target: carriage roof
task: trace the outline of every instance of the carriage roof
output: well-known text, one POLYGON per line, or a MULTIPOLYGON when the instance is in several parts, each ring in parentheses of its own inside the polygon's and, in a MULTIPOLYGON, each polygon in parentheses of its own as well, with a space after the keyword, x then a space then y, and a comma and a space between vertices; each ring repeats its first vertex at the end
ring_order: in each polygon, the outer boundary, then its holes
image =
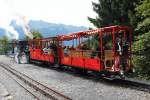
POLYGON ((71 33, 66 35, 60 35, 56 36, 58 37, 58 40, 63 41, 64 40, 68 40, 77 39, 79 37, 86 37, 91 36, 97 34, 101 32, 103 32, 103 34, 108 33, 114 31, 126 30, 130 31, 131 29, 129 27, 125 26, 110 26, 108 27, 100 28, 92 30, 83 31, 71 33))

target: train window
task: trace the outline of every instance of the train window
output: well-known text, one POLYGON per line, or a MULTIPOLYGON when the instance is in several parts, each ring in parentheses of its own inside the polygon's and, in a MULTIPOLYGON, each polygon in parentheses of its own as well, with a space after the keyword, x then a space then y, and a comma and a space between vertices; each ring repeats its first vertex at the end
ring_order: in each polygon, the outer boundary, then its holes
POLYGON ((71 48, 73 48, 73 44, 71 40, 67 41, 63 41, 62 46, 63 52, 65 57, 70 56, 71 48))
POLYGON ((79 49, 83 50, 82 53, 82 57, 87 58, 100 58, 101 54, 100 49, 100 39, 99 34, 97 34, 90 36, 86 36, 82 38, 81 43, 81 48, 79 49))
POLYGON ((81 41, 81 49, 84 50, 90 50, 99 51, 98 47, 99 48, 100 48, 99 39, 100 41, 99 34, 97 34, 92 36, 83 37, 81 41))
POLYGON ((112 50, 113 46, 112 34, 110 33, 104 33, 102 37, 103 47, 104 50, 112 50))
POLYGON ((37 49, 41 48, 40 47, 41 43, 39 40, 34 40, 33 43, 33 47, 37 49))
POLYGON ((32 43, 33 48, 35 48, 36 44, 35 40, 33 40, 32 43))
POLYGON ((106 60, 105 65, 105 66, 110 67, 114 66, 113 65, 113 60, 106 60))
POLYGON ((81 37, 81 41, 80 48, 82 50, 89 50, 88 38, 84 37, 81 37))
POLYGON ((42 41, 42 48, 45 48, 45 41, 42 41))
POLYGON ((63 41, 63 46, 72 46, 72 42, 70 41, 63 41))

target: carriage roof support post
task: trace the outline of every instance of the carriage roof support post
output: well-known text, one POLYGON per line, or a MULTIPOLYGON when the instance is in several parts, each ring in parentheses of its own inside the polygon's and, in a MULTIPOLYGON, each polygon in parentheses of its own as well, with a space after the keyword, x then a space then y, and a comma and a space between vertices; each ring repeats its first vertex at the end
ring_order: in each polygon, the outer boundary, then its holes
POLYGON ((40 48, 38 49, 42 48, 42 41, 40 40, 39 39, 40 43, 40 48))
POLYGON ((88 48, 90 48, 90 36, 88 36, 88 48))
POLYGON ((80 49, 80 35, 78 35, 78 39, 79 47, 80 49))
POLYGON ((132 46, 131 48, 132 40, 132 32, 130 28, 129 32, 130 38, 130 67, 133 67, 131 66, 132 62, 132 53, 131 55, 132 51, 132 46))
POLYGON ((123 36, 124 34, 124 39, 127 38, 126 35, 126 31, 124 31, 123 36))
POLYGON ((73 46, 72 44, 73 48, 75 47, 74 44, 74 37, 72 40, 73 42, 73 46))
POLYGON ((61 46, 63 46, 63 42, 64 41, 60 40, 61 44, 61 46))
POLYGON ((116 70, 115 67, 115 47, 116 49, 115 44, 115 28, 113 26, 112 32, 112 36, 113 48, 112 50, 114 62, 114 72, 116 70))
MULTIPOLYGON (((102 39, 102 31, 101 29, 99 34, 100 36, 100 50, 101 48, 100 53, 101 51, 100 55, 101 53, 101 58, 100 59, 102 64, 103 56, 102 58, 103 54, 103 50, 102 39)), ((103 64, 103 66, 104 66, 104 65, 103 64)), ((103 68, 104 70, 104 67, 103 68)))
POLYGON ((78 38, 75 39, 76 43, 76 47, 78 44, 78 39, 77 41, 78 38))

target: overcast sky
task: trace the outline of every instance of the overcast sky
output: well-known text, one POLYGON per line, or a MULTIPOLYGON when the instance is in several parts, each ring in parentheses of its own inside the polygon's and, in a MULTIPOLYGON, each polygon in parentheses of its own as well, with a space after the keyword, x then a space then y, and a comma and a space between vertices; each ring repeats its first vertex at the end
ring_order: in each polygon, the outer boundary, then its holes
POLYGON ((70 25, 83 26, 92 26, 87 19, 87 16, 94 17, 95 17, 95 14, 92 9, 92 1, 98 2, 96 1, 98 0, 0 0, 0 14, 1 12, 0 18, 0 22, 1 24, 7 22, 12 19, 15 15, 20 15, 25 16, 29 19, 36 20, 42 20, 54 23, 61 23, 70 25))

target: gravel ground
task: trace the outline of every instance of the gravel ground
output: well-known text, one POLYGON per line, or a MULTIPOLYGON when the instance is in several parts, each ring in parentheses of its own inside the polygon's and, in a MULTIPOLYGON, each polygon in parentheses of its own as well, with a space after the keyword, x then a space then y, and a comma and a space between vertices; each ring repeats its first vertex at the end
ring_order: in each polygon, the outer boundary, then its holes
MULTIPOLYGON (((2 62, 11 64, 16 69, 35 79, 51 88, 56 90, 68 96, 74 100, 115 100, 150 100, 150 94, 146 92, 136 90, 128 88, 121 87, 103 83, 104 82, 98 81, 94 81, 89 78, 84 78, 80 76, 72 74, 66 73, 64 71, 60 71, 42 67, 36 65, 30 64, 16 64, 11 58, 4 56, 0 56, 0 61, 2 62)), ((17 90, 13 90, 15 89, 19 89, 13 86, 9 85, 11 86, 5 87, 10 88, 10 89, 12 93, 16 92, 17 90)), ((5 80, 6 83, 6 77, 4 77, 0 76, 0 77, 1 80, 5 80)), ((18 94, 14 94, 17 98, 18 94)))
POLYGON ((0 99, 1 100, 33 100, 33 97, 30 95, 21 87, 10 77, 8 75, 9 73, 2 68, 0 66, 0 81, 1 87, 0 91, 2 96, 0 99))

